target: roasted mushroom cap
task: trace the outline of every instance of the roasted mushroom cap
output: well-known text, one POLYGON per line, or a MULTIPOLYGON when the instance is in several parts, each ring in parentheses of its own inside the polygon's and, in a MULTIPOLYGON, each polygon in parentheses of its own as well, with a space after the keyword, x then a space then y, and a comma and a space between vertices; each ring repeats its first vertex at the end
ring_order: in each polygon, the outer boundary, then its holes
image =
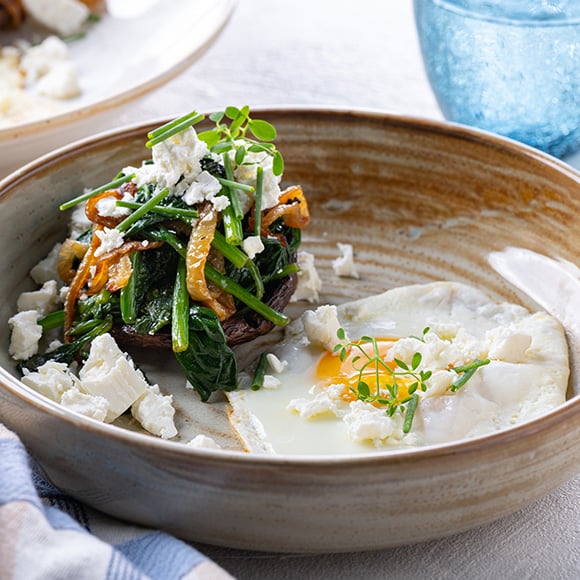
MULTIPOLYGON (((233 316, 221 323, 229 346, 233 346, 248 342, 271 331, 275 325, 251 311, 244 313, 244 316, 233 316)), ((113 328, 111 332, 119 344, 127 347, 172 349, 171 333, 166 330, 152 335, 136 333, 132 325, 122 325, 113 328)), ((267 298, 263 301, 276 311, 283 311, 287 305, 297 286, 297 275, 293 274, 268 287, 267 298)))
POLYGON ((24 9, 20 0, 0 0, 0 29, 9 28, 15 29, 19 27, 24 17, 24 9))

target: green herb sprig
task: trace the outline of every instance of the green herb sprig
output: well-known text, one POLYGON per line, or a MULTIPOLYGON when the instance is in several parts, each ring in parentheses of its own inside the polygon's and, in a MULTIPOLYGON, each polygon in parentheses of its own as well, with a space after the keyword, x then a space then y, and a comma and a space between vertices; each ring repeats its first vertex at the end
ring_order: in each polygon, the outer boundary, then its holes
MULTIPOLYGON (((358 373, 356 380, 356 387, 350 387, 351 392, 356 395, 357 399, 371 404, 376 403, 385 407, 386 414, 390 417, 394 416, 397 411, 404 415, 403 426, 403 433, 410 433, 413 421, 420 399, 418 391, 427 392, 427 382, 432 376, 432 371, 419 369, 423 358, 420 352, 414 353, 409 364, 397 358, 392 359, 396 368, 392 368, 385 361, 379 351, 378 342, 375 337, 364 336, 356 342, 346 341, 346 331, 340 327, 337 332, 337 336, 340 342, 334 347, 333 352, 338 353, 341 362, 344 362, 352 349, 357 349, 361 353, 353 357, 352 366, 358 373), (400 386, 399 379, 403 379, 409 384, 406 397, 399 399, 400 386), (374 376, 376 386, 373 390, 364 378, 374 376), (385 382, 381 390, 380 378, 385 376, 389 377, 385 382), (363 347, 371 344, 371 354, 363 347)), ((450 387, 450 391, 455 392, 465 385, 480 367, 489 364, 490 360, 475 359, 473 362, 450 369, 459 375, 450 387)), ((427 327, 423 329, 421 337, 411 337, 425 343, 425 335, 431 330, 427 327)))
POLYGON ((235 151, 234 160, 237 165, 242 165, 248 152, 259 153, 261 152, 273 158, 273 173, 278 176, 284 172, 284 159, 273 143, 277 136, 276 128, 267 121, 250 117, 250 106, 244 106, 240 108, 229 106, 224 111, 210 114, 209 119, 215 123, 215 128, 198 133, 198 137, 206 143, 212 152, 219 153, 235 151))

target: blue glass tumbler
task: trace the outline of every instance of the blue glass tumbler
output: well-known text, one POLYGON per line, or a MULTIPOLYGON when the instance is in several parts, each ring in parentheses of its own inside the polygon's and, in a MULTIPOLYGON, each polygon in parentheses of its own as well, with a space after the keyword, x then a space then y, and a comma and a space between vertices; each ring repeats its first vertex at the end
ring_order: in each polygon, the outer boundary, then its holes
POLYGON ((521 141, 558 157, 563 157, 580 149, 580 0, 414 0, 415 19, 426 72, 443 114, 448 120, 477 127, 521 141))

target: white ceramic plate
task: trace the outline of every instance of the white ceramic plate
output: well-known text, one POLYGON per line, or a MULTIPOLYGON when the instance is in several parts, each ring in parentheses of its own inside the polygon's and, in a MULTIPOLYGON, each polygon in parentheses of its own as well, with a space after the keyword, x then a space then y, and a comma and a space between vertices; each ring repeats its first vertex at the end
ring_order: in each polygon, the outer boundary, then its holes
MULTIPOLYGON (((38 156, 66 143, 100 130, 109 123, 110 118, 135 100, 173 78, 193 63, 217 37, 231 14, 235 5, 235 0, 140 0, 108 0, 108 11, 99 22, 92 25, 85 36, 68 44, 70 53, 77 65, 82 93, 80 97, 62 102, 64 109, 55 115, 18 124, 0 130, 0 177, 38 156)), ((15 34, 3 33, 2 44, 11 44, 19 35, 31 40, 38 39, 39 30, 28 27, 15 34)))

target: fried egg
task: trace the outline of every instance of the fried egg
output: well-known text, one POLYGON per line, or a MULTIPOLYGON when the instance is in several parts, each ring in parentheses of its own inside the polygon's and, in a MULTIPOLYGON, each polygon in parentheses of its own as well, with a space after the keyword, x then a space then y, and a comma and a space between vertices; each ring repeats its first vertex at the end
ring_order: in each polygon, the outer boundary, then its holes
POLYGON ((262 388, 253 391, 242 378, 239 390, 229 393, 230 421, 246 450, 253 453, 301 455, 335 455, 406 449, 468 439, 502 430, 544 414, 565 401, 569 372, 568 349, 563 329, 556 319, 544 312, 532 313, 519 305, 495 302, 472 286, 450 282, 439 282, 403 287, 338 306, 323 306, 307 311, 288 327, 284 338, 268 355, 269 365, 262 388))

